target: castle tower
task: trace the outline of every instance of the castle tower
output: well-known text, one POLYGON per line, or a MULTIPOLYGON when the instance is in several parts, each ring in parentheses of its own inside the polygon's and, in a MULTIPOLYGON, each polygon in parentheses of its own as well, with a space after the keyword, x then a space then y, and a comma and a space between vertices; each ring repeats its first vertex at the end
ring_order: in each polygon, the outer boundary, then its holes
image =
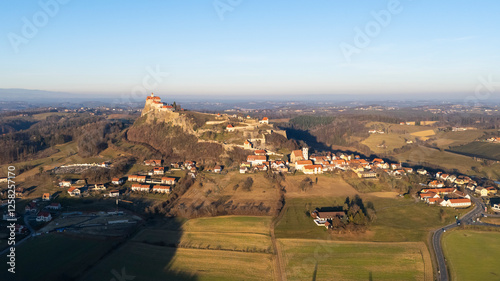
POLYGON ((303 149, 302 147, 302 152, 304 160, 308 160, 309 155, 308 154, 308 149, 309 148, 305 147, 303 149))

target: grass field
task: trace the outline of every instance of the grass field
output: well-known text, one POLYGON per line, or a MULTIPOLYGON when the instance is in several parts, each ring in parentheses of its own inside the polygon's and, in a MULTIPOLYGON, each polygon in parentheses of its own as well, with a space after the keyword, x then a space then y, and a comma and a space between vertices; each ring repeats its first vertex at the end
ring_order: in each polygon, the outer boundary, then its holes
POLYGON ((370 196, 370 194, 365 194, 361 196, 365 205, 369 202, 373 203, 376 211, 377 219, 369 226, 369 230, 365 233, 353 235, 334 235, 330 238, 328 233, 325 228, 316 226, 308 214, 308 210, 313 210, 318 207, 325 207, 342 206, 346 197, 329 197, 291 198, 287 200, 285 212, 282 219, 278 223, 275 230, 276 238, 332 239, 336 240, 359 241, 392 242, 416 242, 425 241, 429 231, 442 225, 453 222, 455 214, 464 214, 467 210, 462 210, 458 211, 451 208, 443 208, 448 217, 442 223, 439 214, 441 207, 431 206, 421 202, 416 202, 412 199, 398 198, 386 198, 378 196, 370 196))
POLYGON ((272 217, 227 216, 220 217, 192 219, 185 222, 177 230, 164 226, 145 229, 136 235, 132 240, 105 259, 85 276, 82 280, 101 280, 103 275, 112 278, 111 270, 124 268, 129 275, 136 276, 138 280, 268 280, 273 274, 273 268, 269 228, 272 217), (178 248, 173 248, 171 244, 178 244, 178 248))
POLYGON ((113 269, 119 272, 123 270, 130 276, 134 276, 136 280, 162 281, 167 280, 195 280, 199 281, 210 280, 268 280, 272 273, 271 255, 267 254, 211 250, 186 249, 157 246, 134 242, 130 242, 102 261, 84 276, 81 280, 110 280, 114 277, 111 273, 113 269))
POLYGON ((300 239, 279 239, 285 262, 288 280, 432 280, 432 266, 428 252, 424 243, 375 243, 320 241, 300 239))
POLYGON ((205 218, 192 219, 183 224, 181 231, 170 230, 166 229, 145 229, 133 238, 133 241, 157 244, 162 242, 166 245, 174 243, 178 243, 180 247, 187 248, 208 249, 253 252, 271 252, 271 241, 269 231, 271 217, 231 216, 225 216, 221 217, 205 218))
POLYGON ((422 130, 424 131, 420 131, 411 133, 411 135, 415 136, 420 139, 424 141, 425 141, 430 138, 430 137, 435 135, 435 134, 434 130, 422 130))
POLYGON ((486 166, 481 162, 476 161, 470 157, 453 153, 430 148, 422 146, 418 146, 411 150, 393 156, 399 161, 415 164, 434 165, 452 171, 455 169, 462 173, 472 175, 485 176, 494 179, 500 179, 500 164, 495 164, 486 166))
POLYGON ((465 155, 478 157, 496 160, 500 161, 500 144, 491 143, 485 142, 474 142, 463 145, 450 148, 450 151, 465 155))
MULTIPOLYGON (((114 246, 116 242, 97 240, 86 240, 55 234, 48 234, 26 242, 16 249, 16 276, 17 280, 71 280, 86 270, 88 266, 95 263, 114 246)), ((10 275, 7 271, 6 256, 0 257, 1 265, 0 280, 12 280, 10 275)))
POLYGON ((479 138, 484 134, 484 130, 469 130, 467 131, 461 131, 455 132, 451 131, 445 132, 438 132, 435 137, 438 139, 435 142, 439 148, 447 148, 451 146, 457 146, 467 144, 479 138))
POLYGON ((486 232, 467 230, 454 230, 444 234, 443 239, 443 248, 445 256, 447 260, 452 280, 460 281, 473 280, 500 280, 500 269, 498 257, 500 250, 500 232, 486 232))
POLYGON ((303 197, 320 197, 327 196, 325 197, 346 196, 353 196, 358 193, 352 186, 347 183, 338 175, 327 174, 313 175, 305 175, 300 173, 296 175, 287 175, 284 183, 287 192, 286 195, 288 198, 303 197), (301 181, 309 177, 314 183, 311 187, 304 191, 300 188, 301 181), (318 179, 316 184, 316 178, 318 179))
POLYGON ((406 140, 414 140, 415 137, 408 135, 402 135, 391 133, 387 134, 369 134, 371 135, 360 143, 367 145, 374 153, 383 153, 390 152, 397 148, 401 148, 402 146, 406 145, 406 140), (377 147, 382 144, 386 147, 377 147))

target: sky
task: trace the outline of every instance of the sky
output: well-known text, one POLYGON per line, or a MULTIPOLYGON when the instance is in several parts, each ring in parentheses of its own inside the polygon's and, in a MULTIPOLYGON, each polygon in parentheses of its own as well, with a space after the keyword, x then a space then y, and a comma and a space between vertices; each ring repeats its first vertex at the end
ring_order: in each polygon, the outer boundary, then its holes
POLYGON ((0 0, 0 89, 15 88, 65 92, 77 95, 141 95, 152 92, 162 95, 218 95, 232 97, 238 96, 345 95, 443 96, 470 95, 486 80, 500 81, 500 37, 498 31, 500 24, 500 1, 460 1, 386 0, 382 1, 300 0, 187 0, 143 1, 51 0, 29 1, 0 0))

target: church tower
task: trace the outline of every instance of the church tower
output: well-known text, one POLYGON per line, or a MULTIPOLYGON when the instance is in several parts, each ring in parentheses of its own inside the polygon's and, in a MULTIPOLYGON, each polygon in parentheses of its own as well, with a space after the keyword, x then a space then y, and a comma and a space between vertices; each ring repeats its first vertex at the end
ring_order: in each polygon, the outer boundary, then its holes
POLYGON ((308 148, 307 147, 303 147, 305 148, 302 148, 302 152, 304 160, 308 160, 309 158, 308 152, 308 148))

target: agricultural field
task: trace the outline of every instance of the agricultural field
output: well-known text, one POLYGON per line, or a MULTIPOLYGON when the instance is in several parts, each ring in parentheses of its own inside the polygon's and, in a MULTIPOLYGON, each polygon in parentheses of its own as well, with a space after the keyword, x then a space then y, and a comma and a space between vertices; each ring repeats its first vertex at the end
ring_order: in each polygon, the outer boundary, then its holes
POLYGON ((500 250, 500 232, 486 232, 471 230, 454 230, 444 234, 443 238, 443 249, 448 265, 452 280, 462 281, 473 280, 498 280, 500 275, 500 269, 498 259, 498 254, 500 250))
MULTIPOLYGON (((183 204, 187 206, 191 206, 191 210, 198 211, 198 206, 204 207, 210 205, 211 202, 219 202, 221 206, 227 204, 232 206, 230 207, 225 206, 224 210, 231 210, 232 214, 238 214, 238 211, 244 208, 246 214, 253 212, 252 214, 263 215, 270 215, 275 213, 280 197, 279 190, 271 180, 265 178, 264 173, 246 174, 241 174, 237 171, 232 171, 226 174, 200 173, 197 178, 197 182, 184 194, 179 198, 179 204, 183 204), (253 183, 250 188, 245 188, 245 182, 249 177, 253 183)), ((206 207, 201 209, 205 212, 213 212, 206 207)))
MULTIPOLYGON (((57 234, 47 234, 28 241, 16 248, 16 276, 17 280, 73 280, 84 272, 87 268, 95 263, 116 245, 117 241, 96 240, 75 238, 57 234)), ((7 272, 6 255, 0 257, 1 264, 0 269, 0 280, 11 280, 11 273, 7 272)))
POLYGON ((432 280, 432 266, 430 257, 424 242, 401 243, 342 242, 313 240, 307 239, 278 239, 282 252, 282 256, 286 265, 287 280, 432 280))
POLYGON ((470 157, 454 153, 426 147, 422 146, 418 146, 408 151, 394 155, 395 159, 398 161, 406 162, 411 164, 424 165, 434 165, 450 171, 456 170, 461 173, 473 175, 484 176, 494 179, 500 179, 500 164, 484 165, 482 161, 477 161, 470 157))
POLYGON ((142 242, 152 244, 160 244, 164 245, 177 244, 182 248, 211 249, 250 252, 271 252, 271 241, 269 231, 271 217, 231 216, 224 216, 222 217, 204 218, 192 219, 183 224, 180 230, 158 229, 146 229, 142 231, 133 238, 133 241, 142 242))
POLYGON ((311 175, 304 175, 300 173, 296 175, 286 175, 286 180, 282 183, 286 188, 286 194, 287 198, 306 197, 320 197, 353 196, 358 193, 352 186, 347 183, 338 175, 329 174, 311 175), (313 183, 311 187, 308 187, 305 191, 301 189, 301 183, 307 178, 311 179, 313 183))
POLYGON ((391 133, 387 134, 369 134, 371 135, 360 143, 366 145, 375 153, 391 153, 394 149, 403 147, 406 143, 407 140, 415 141, 415 137, 410 135, 402 135, 391 133))
POLYGON ((424 131, 419 131, 411 133, 411 135, 416 137, 424 141, 428 140, 430 137, 435 135, 435 134, 434 130, 422 130, 424 131))
POLYGON ((460 146, 451 147, 449 151, 473 157, 478 157, 490 159, 500 161, 500 144, 494 143, 482 142, 476 141, 460 146))
POLYGON ((435 136, 436 140, 431 142, 438 144, 436 145, 440 148, 447 148, 455 146, 464 145, 472 142, 484 135, 484 130, 469 130, 467 131, 461 131, 455 132, 451 131, 445 132, 438 132, 435 136))
POLYGON ((276 238, 332 239, 336 240, 359 241, 390 242, 416 242, 425 241, 429 231, 445 224, 450 223, 454 220, 454 216, 458 214, 465 214, 467 210, 457 210, 449 208, 430 206, 421 202, 416 202, 412 199, 406 199, 401 197, 395 198, 389 198, 382 196, 377 192, 373 196, 369 193, 361 195, 365 206, 368 202, 372 202, 375 208, 377 217, 375 221, 370 225, 367 232, 354 235, 345 234, 330 236, 324 227, 317 227, 308 213, 318 207, 327 207, 342 206, 346 197, 323 197, 293 198, 287 199, 283 217, 278 223, 275 229, 276 238), (443 209, 445 214, 444 221, 441 220, 440 213, 441 208, 443 209))
POLYGON ((106 258, 84 276, 83 280, 98 280, 97 277, 108 276, 112 279, 111 270, 125 268, 128 275, 135 276, 140 280, 268 280, 273 274, 270 234, 270 228, 271 217, 226 216, 220 217, 191 219, 184 222, 179 222, 177 226, 163 225, 145 229, 140 232, 129 242, 106 258), (127 258, 131 256, 135 257, 133 259, 127 258))

